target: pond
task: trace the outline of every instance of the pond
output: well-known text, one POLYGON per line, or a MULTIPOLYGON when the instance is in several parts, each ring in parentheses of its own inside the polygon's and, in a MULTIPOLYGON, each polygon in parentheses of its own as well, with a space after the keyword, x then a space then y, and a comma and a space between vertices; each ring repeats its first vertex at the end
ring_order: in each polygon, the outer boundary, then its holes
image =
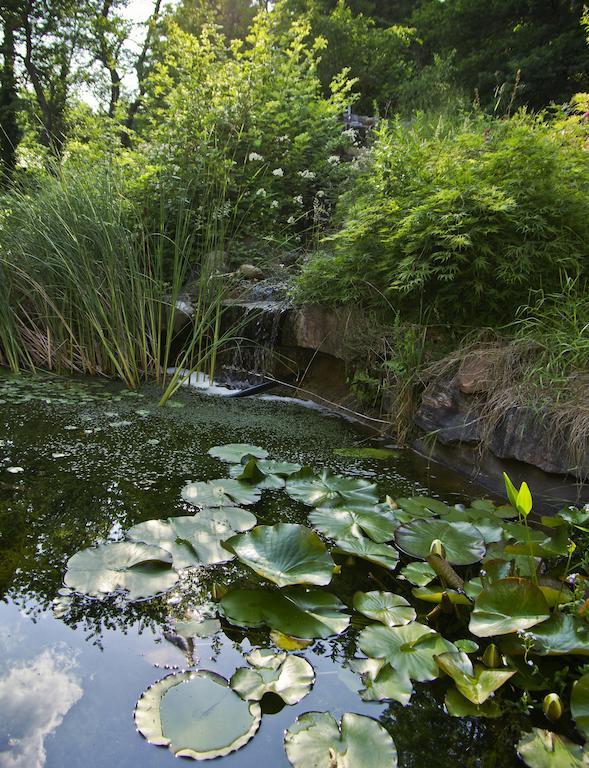
MULTIPOLYGON (((0 767, 4 768, 137 768, 156 768, 175 765, 172 751, 150 744, 137 732, 132 712, 144 690, 176 669, 202 668, 230 678, 253 649, 276 649, 277 634, 264 627, 249 629, 222 620, 189 641, 174 631, 178 622, 207 606, 206 619, 215 617, 215 600, 233 586, 252 586, 264 580, 239 560, 188 569, 173 590, 152 599, 132 602, 120 595, 100 600, 73 596, 63 587, 68 558, 98 542, 118 542, 131 527, 144 521, 191 515, 197 510, 180 495, 187 483, 227 477, 231 466, 207 452, 216 445, 247 443, 264 447, 272 459, 310 466, 316 473, 325 469, 377 483, 381 497, 433 496, 453 504, 485 494, 408 451, 394 450, 384 458, 355 457, 352 449, 375 445, 357 426, 320 410, 261 397, 239 401, 183 390, 170 408, 158 409, 155 389, 132 393, 102 381, 2 377, 0 381, 0 767)), ((402 768, 473 766, 504 768, 519 765, 514 746, 522 730, 529 730, 534 718, 519 707, 496 719, 450 717, 444 708, 445 682, 417 683, 408 707, 394 701, 364 701, 358 694, 364 685, 349 663, 358 653, 358 635, 372 621, 351 609, 355 591, 385 590, 410 595, 410 585, 380 566, 345 554, 332 554, 341 571, 335 573, 329 588, 352 615, 350 626, 338 635, 315 640, 296 654, 310 662, 316 679, 308 695, 290 706, 268 694, 262 701, 260 730, 244 747, 214 762, 226 768, 288 767, 283 734, 305 712, 330 712, 338 719, 349 711, 377 719, 393 737, 402 768)), ((260 524, 307 524, 309 508, 280 489, 265 489, 258 502, 248 507, 260 524)), ((433 606, 422 603, 420 621, 433 606)))

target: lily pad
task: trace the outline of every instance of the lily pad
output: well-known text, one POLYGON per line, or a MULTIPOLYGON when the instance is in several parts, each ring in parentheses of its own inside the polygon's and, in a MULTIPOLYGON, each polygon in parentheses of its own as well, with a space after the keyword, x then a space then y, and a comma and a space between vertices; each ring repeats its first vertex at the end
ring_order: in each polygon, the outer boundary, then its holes
POLYGON ((426 586, 437 578, 437 574, 436 573, 428 562, 422 561, 424 562, 412 562, 400 570, 400 578, 407 580, 413 585, 421 587, 426 586))
POLYGON ((586 740, 589 740, 589 673, 586 673, 574 683, 571 695, 571 714, 575 721, 577 729, 583 734, 586 740))
POLYGON ((485 555, 485 546, 482 535, 476 528, 469 523, 463 522, 448 522, 436 519, 426 520, 417 519, 398 528, 395 533, 395 539, 398 547, 407 554, 424 559, 430 554, 432 543, 437 540, 442 542, 448 562, 457 565, 466 565, 480 561, 485 555))
POLYGON ((454 605, 460 605, 471 606, 472 602, 466 594, 450 588, 445 588, 440 585, 430 585, 424 587, 420 587, 412 589, 412 595, 416 598, 425 602, 440 604, 444 598, 454 605))
POLYGON ((332 539, 348 539, 353 537, 361 538, 365 535, 377 543, 383 543, 391 540, 398 525, 397 521, 392 517, 381 512, 369 509, 363 510, 337 507, 335 508, 318 508, 309 514, 309 522, 322 534, 332 539))
POLYGON ((203 507, 229 507, 235 505, 251 505, 260 500, 261 490, 249 484, 233 479, 221 479, 207 482, 196 482, 187 484, 182 490, 183 499, 193 505, 203 507))
POLYGON ((350 538, 337 540, 333 551, 339 553, 353 555, 379 565, 391 571, 395 569, 399 560, 399 556, 397 550, 386 544, 382 544, 376 543, 367 538, 360 538, 352 537, 350 538))
POLYGON ((310 663, 303 658, 295 655, 275 654, 266 655, 254 652, 247 657, 248 663, 254 668, 240 668, 233 675, 230 682, 232 688, 244 699, 250 701, 260 701, 266 693, 273 693, 277 695, 288 705, 294 705, 303 699, 310 691, 315 679, 314 670, 310 663))
POLYGON ((270 489, 278 490, 284 488, 285 484, 285 478, 275 474, 267 473, 262 471, 257 460, 252 458, 244 464, 233 464, 229 472, 233 478, 239 481, 247 483, 261 489, 270 489))
POLYGON ((413 692, 413 684, 407 676, 401 675, 382 659, 355 659, 350 662, 350 670, 360 674, 364 689, 360 690, 360 697, 365 701, 381 701, 394 700, 407 707, 413 692))
POLYGON ((453 679, 459 692, 466 698, 474 704, 481 705, 499 688, 515 674, 517 670, 509 669, 490 669, 482 665, 473 665, 467 654, 463 652, 456 653, 445 653, 435 657, 436 663, 447 675, 453 679))
POLYGON ((309 712, 299 717, 285 733, 285 747, 287 756, 293 768, 365 768, 396 768, 398 763, 395 745, 389 733, 376 721, 368 717, 352 713, 344 713, 341 722, 341 728, 331 714, 324 712, 309 712))
POLYGON ((531 733, 524 735, 517 744, 517 753, 529 768, 589 768, 589 754, 582 747, 559 735, 546 730, 534 728, 531 733))
POLYGON ((369 505, 375 504, 378 500, 378 495, 376 485, 366 480, 358 478, 347 478, 333 473, 325 469, 320 476, 314 475, 310 469, 304 468, 299 472, 293 475, 287 480, 286 491, 291 498, 308 506, 317 507, 331 501, 343 502, 350 500, 369 505))
POLYGON ((429 627, 417 622, 413 622, 399 627, 389 627, 373 625, 366 628, 359 635, 359 648, 367 657, 385 660, 401 676, 419 682, 431 681, 439 677, 439 670, 434 657, 443 653, 456 651, 455 646, 429 627))
POLYGON ((388 626, 397 626, 409 623, 416 619, 416 612, 406 599, 401 596, 386 592, 373 591, 368 593, 362 592, 356 592, 353 599, 354 609, 366 616, 388 626))
POLYGON ((416 496, 414 497, 397 499, 396 502, 401 509, 412 516, 412 518, 429 518, 433 516, 443 516, 449 513, 453 508, 439 500, 423 496, 416 496))
POLYGON ((476 599, 475 607, 470 620, 469 628, 472 633, 480 637, 485 637, 513 633, 531 628, 549 618, 549 609, 546 599, 539 588, 526 579, 512 578, 506 578, 493 583, 481 591, 476 599))
POLYGON ((169 552, 161 548, 133 542, 118 542, 105 544, 85 549, 75 554, 69 559, 64 580, 65 585, 76 592, 93 597, 103 598, 107 595, 124 590, 130 600, 152 597, 169 590, 178 582, 178 574, 171 568, 172 556, 169 552))
POLYGON ((225 594, 220 602, 220 607, 225 617, 230 623, 244 627, 261 627, 265 625, 292 637, 306 639, 317 638, 324 639, 341 633, 349 626, 350 616, 344 613, 345 605, 334 595, 319 590, 295 587, 279 591, 234 589, 225 594))
POLYGON ((228 539, 224 544, 230 551, 235 553, 240 560, 261 576, 272 581, 280 587, 297 584, 327 585, 331 580, 335 565, 324 544, 315 532, 301 525, 295 524, 280 523, 272 526, 258 526, 251 531, 228 539))
POLYGON ((501 519, 488 517, 483 513, 476 510, 460 510, 454 509, 447 514, 444 519, 449 522, 464 522, 471 523, 481 534, 485 543, 488 544, 501 541, 504 536, 504 531, 501 519))
POLYGON ((137 703, 135 711, 135 721, 138 730, 149 743, 168 747, 176 757, 189 757, 202 760, 224 756, 242 747, 249 742, 259 728, 261 717, 261 708, 257 702, 246 702, 232 690, 227 680, 213 672, 201 670, 169 675, 146 690, 137 703))
POLYGON ((247 444, 227 444, 220 446, 216 446, 209 449, 208 455, 228 463, 234 463, 239 464, 247 455, 258 459, 265 459, 269 455, 268 451, 258 446, 247 444))
POLYGON ((445 696, 445 705, 449 714, 454 717, 473 717, 496 718, 501 716, 502 712, 500 705, 492 699, 488 699, 484 704, 480 705, 475 704, 463 696, 457 688, 453 687, 448 690, 445 696))
MULTIPOLYGON (((544 656, 554 656, 571 654, 589 656, 589 627, 586 622, 574 615, 561 613, 554 613, 549 619, 526 631, 525 635, 527 645, 531 645, 532 652, 537 655, 544 656)), ((505 648, 505 652, 511 654, 520 654, 524 652, 524 645, 520 637, 512 636, 502 642, 502 649, 505 648)))

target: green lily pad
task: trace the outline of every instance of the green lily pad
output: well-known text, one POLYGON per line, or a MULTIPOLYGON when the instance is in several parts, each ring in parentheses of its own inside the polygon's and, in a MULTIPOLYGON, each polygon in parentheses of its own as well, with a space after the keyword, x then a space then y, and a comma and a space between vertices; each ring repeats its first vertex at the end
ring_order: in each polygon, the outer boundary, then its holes
POLYGON ((126 591, 128 598, 132 600, 151 597, 169 590, 178 582, 178 574, 171 568, 172 556, 169 552, 161 548, 133 542, 107 543, 85 549, 73 555, 68 561, 64 582, 66 586, 79 593, 98 598, 120 591, 126 591))
POLYGON ((309 522, 322 534, 332 539, 338 539, 361 538, 365 535, 377 543, 383 543, 391 540, 398 525, 394 518, 378 511, 372 509, 358 510, 342 507, 328 508, 317 508, 309 514, 309 522))
POLYGON ((190 483, 182 489, 182 496, 184 500, 196 506, 203 507, 229 507, 235 504, 251 505, 260 500, 261 490, 249 484, 233 479, 221 479, 207 482, 198 482, 190 483))
POLYGON ((272 526, 258 526, 249 532, 232 537, 225 542, 225 546, 243 562, 258 574, 282 587, 297 584, 312 584, 322 586, 330 583, 335 565, 324 544, 315 532, 301 525, 295 524, 280 523, 272 526))
POLYGON ((574 683, 571 695, 571 714, 576 724, 577 729, 583 734, 586 740, 589 740, 589 673, 586 673, 574 683))
POLYGON ((401 569, 399 578, 405 579, 415 586, 421 587, 426 586, 436 579, 437 575, 429 563, 425 561, 421 562, 416 561, 409 564, 401 569))
POLYGON ((391 571, 395 569, 399 560, 399 556, 397 550, 386 544, 382 544, 376 543, 367 538, 363 538, 351 537, 352 538, 336 540, 333 552, 352 555, 376 564, 381 566, 391 571))
POLYGON ((517 752, 519 756, 529 768, 589 768, 589 753, 584 751, 582 747, 559 735, 546 730, 534 728, 531 733, 524 735, 517 744, 517 752))
POLYGON ((275 475, 286 478, 302 470, 302 466, 297 463, 271 460, 257 460, 257 466, 265 475, 275 475))
POLYGON ((398 763, 395 745, 389 733, 376 721, 368 717, 346 712, 341 719, 341 728, 331 714, 324 712, 309 712, 299 717, 285 733, 285 750, 292 768, 365 768, 396 768, 398 763))
POLYGON ((244 532, 253 528, 257 524, 257 519, 255 515, 247 510, 237 507, 232 506, 230 507, 222 507, 204 508, 195 516, 202 522, 206 520, 219 524, 237 533, 244 532))
POLYGON ((401 676, 419 682, 434 680, 439 676, 439 670, 434 657, 443 653, 456 651, 455 646, 429 627, 417 622, 398 627, 389 627, 374 625, 367 627, 360 633, 358 644, 362 652, 371 658, 384 659, 401 676))
POLYGON ((452 522, 464 522, 471 523, 481 534, 485 544, 495 543, 501 541, 504 536, 504 531, 502 521, 498 519, 485 516, 485 514, 476 510, 461 510, 453 509, 444 518, 445 521, 452 522))
MULTIPOLYGON (((158 546, 172 554, 174 568, 180 569, 193 566, 225 563, 232 559, 232 554, 222 546, 222 542, 237 532, 228 524, 233 515, 226 510, 235 508, 224 508, 225 512, 216 517, 209 514, 171 518, 164 520, 150 520, 133 526, 127 533, 127 538, 132 541, 158 546)), ((237 524, 243 524, 241 515, 237 514, 233 516, 237 524)))
POLYGON ((472 602, 467 595, 456 590, 442 587, 441 585, 431 585, 412 589, 412 595, 416 598, 423 601, 437 604, 441 603, 445 595, 447 600, 454 605, 460 605, 471 606, 472 602))
POLYGON ((526 579, 512 578, 506 578, 493 583, 481 591, 476 599, 475 607, 470 620, 469 629, 475 636, 484 637, 513 633, 531 628, 549 618, 549 609, 546 599, 539 588, 526 579))
POLYGON ((358 612, 387 626, 397 626, 409 623, 416 619, 416 612, 406 599, 401 596, 386 592, 375 591, 370 593, 356 592, 353 599, 353 606, 358 612))
POLYGON ((213 672, 200 670, 169 675, 146 690, 137 703, 134 715, 137 729, 149 743, 168 747, 176 757, 189 757, 200 760, 222 757, 242 747, 249 742, 259 728, 261 717, 261 708, 257 702, 246 702, 232 690, 227 680, 213 672))
POLYGON ((413 497, 396 499, 396 502, 403 511, 411 515, 412 518, 430 518, 433 516, 443 516, 451 512, 453 508, 444 503, 439 500, 423 496, 417 496, 413 497))
POLYGON ((244 464, 235 464, 231 466, 230 473, 231 477, 239 481, 247 483, 261 489, 279 490, 285 487, 285 478, 276 474, 266 473, 260 468, 259 462, 256 459, 252 458, 244 464))
POLYGON ((505 545, 505 552, 509 554, 546 558, 567 555, 569 538, 567 527, 553 528, 549 535, 543 530, 525 526, 517 523, 504 523, 504 531, 513 541, 505 545))
POLYGON ((303 658, 295 655, 277 654, 272 653, 266 654, 255 651, 245 658, 253 668, 240 668, 235 672, 230 681, 231 687, 244 699, 250 701, 260 701, 265 694, 270 692, 276 694, 288 705, 294 705, 303 699, 310 691, 315 679, 314 670, 310 663, 303 658))
MULTIPOLYGON (((526 631, 525 636, 527 645, 531 644, 532 652, 537 655, 544 656, 554 656, 571 654, 589 656, 589 627, 586 622, 576 616, 562 613, 554 613, 549 619, 526 631)), ((524 652, 523 638, 513 636, 502 641, 502 649, 505 648, 505 652, 511 654, 520 654, 524 652)))
POLYGON ((445 696, 445 705, 449 714, 454 717, 473 717, 496 718, 501 716, 502 712, 500 705, 494 699, 489 699, 481 705, 475 704, 464 697, 456 687, 453 687, 448 690, 445 696))
POLYGON ((435 657, 436 663, 447 675, 453 679, 459 692, 466 698, 474 704, 481 705, 499 688, 515 674, 517 670, 509 669, 490 669, 482 665, 473 665, 467 654, 462 651, 457 653, 444 653, 435 657))
POLYGON ((407 707, 413 692, 413 684, 407 676, 401 675, 382 659, 355 659, 350 662, 350 669, 360 675, 364 688, 359 692, 361 698, 365 701, 381 701, 394 700, 407 707))
POLYGON ((230 623, 244 627, 261 627, 265 625, 284 634, 297 638, 308 639, 315 638, 324 639, 341 633, 349 626, 350 616, 344 613, 345 605, 334 595, 319 590, 296 587, 279 591, 235 589, 231 590, 224 595, 219 604, 222 613, 230 623))
POLYGON ((325 469, 320 476, 315 476, 310 469, 304 468, 299 472, 293 475, 287 480, 286 491, 291 498, 308 506, 319 507, 327 502, 334 501, 344 503, 347 499, 369 505, 374 505, 378 500, 378 495, 376 485, 360 478, 348 478, 338 475, 325 469))
POLYGON ((259 459, 266 459, 268 455, 268 451, 260 447, 247 444, 228 444, 220 446, 216 446, 209 449, 208 455, 228 463, 241 463, 246 456, 250 456, 259 459))
POLYGON ((479 649, 479 645, 475 642, 469 639, 461 639, 457 640, 454 640, 454 644, 459 651, 469 654, 477 652, 479 649))
POLYGON ((469 523, 461 522, 448 522, 436 519, 426 520, 417 519, 398 528, 395 533, 396 544, 404 552, 412 556, 424 559, 430 554, 432 543, 437 540, 442 542, 448 562, 457 565, 468 565, 479 561, 485 556, 485 545, 481 533, 469 523))

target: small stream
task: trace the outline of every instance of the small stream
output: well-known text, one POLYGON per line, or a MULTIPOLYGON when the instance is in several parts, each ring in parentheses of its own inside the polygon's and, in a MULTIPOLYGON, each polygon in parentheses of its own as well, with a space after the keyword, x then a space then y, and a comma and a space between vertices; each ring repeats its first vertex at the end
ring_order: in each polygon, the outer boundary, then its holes
MULTIPOLYGON (((157 408, 158 391, 149 387, 136 394, 97 380, 20 379, 0 377, 0 768, 156 768, 177 765, 168 749, 151 746, 135 730, 132 713, 140 693, 172 669, 185 668, 190 661, 180 647, 164 638, 173 617, 209 598, 214 585, 227 587, 242 576, 236 563, 198 568, 183 584, 181 601, 167 596, 132 604, 122 598, 69 602, 58 599, 66 563, 75 552, 99 541, 117 541, 132 524, 155 518, 192 514, 195 510, 181 500, 180 490, 187 482, 225 477, 227 468, 206 453, 212 445, 243 442, 264 446, 274 458, 369 478, 378 483, 381 493, 397 497, 425 493, 455 504, 484 494, 481 489, 409 452, 396 451, 386 460, 344 458, 333 453, 337 449, 372 445, 371 439, 353 424, 316 408, 265 399, 230 400, 185 389, 167 409, 157 408)), ((259 732, 246 747, 213 763, 224 768, 288 768, 282 734, 303 711, 328 711, 338 717, 347 710, 375 717, 393 734, 402 768, 512 768, 518 764, 513 745, 526 718, 514 713, 495 720, 454 719, 444 712, 443 691, 437 684, 418 685, 409 706, 363 702, 358 695, 360 680, 348 667, 363 620, 355 615, 350 628, 339 637, 318 641, 302 652, 315 669, 316 681, 311 693, 297 705, 265 712, 259 732)), ((225 623, 215 636, 195 641, 195 665, 229 677, 252 648, 273 647, 267 630, 244 630, 225 623)), ((266 491, 253 510, 261 522, 305 522, 306 508, 275 491, 266 491)), ((376 588, 369 564, 344 568, 333 589, 348 606, 355 590, 376 588)), ((392 576, 383 570, 378 575, 393 587, 392 576)))

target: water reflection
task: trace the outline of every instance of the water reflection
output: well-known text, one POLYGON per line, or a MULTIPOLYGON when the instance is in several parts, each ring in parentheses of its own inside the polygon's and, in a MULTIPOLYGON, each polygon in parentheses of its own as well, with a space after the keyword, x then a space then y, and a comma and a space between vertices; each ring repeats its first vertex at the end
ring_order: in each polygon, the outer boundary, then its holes
POLYGON ((65 716, 84 693, 77 672, 78 662, 68 649, 48 648, 32 659, 18 662, 0 677, 0 709, 3 733, 0 742, 0 768, 43 768, 46 760, 45 739, 60 726, 65 716))

